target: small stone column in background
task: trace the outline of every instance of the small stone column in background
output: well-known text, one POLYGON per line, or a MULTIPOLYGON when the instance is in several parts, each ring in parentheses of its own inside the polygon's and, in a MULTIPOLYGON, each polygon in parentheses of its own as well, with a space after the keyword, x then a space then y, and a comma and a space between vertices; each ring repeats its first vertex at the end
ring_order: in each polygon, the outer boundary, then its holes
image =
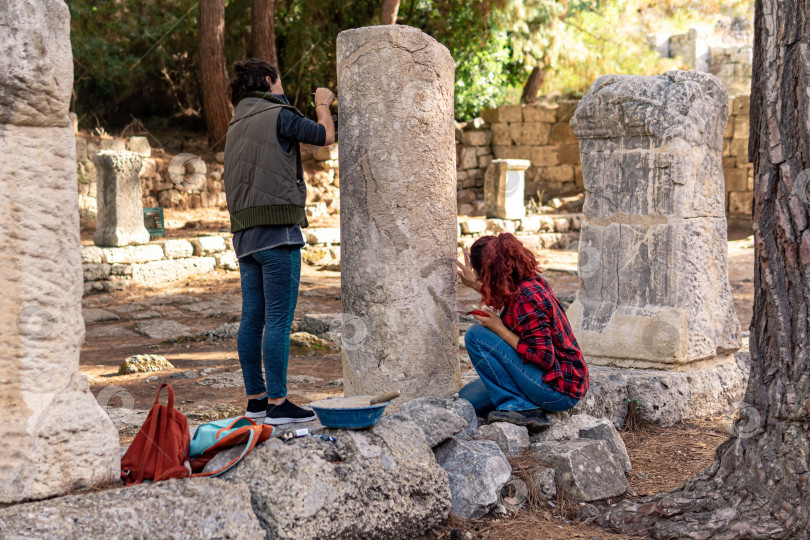
POLYGON ((487 218, 508 219, 522 219, 526 214, 524 201, 525 195, 525 172, 531 165, 530 160, 512 159, 497 159, 492 161, 485 174, 484 193, 484 210, 487 218))
POLYGON ((575 334, 589 363, 634 368, 683 369, 726 359, 741 346, 740 325, 734 307, 727 274, 727 225, 724 209, 724 183, 722 169, 722 143, 728 115, 728 96, 715 76, 699 72, 675 71, 653 77, 607 75, 597 79, 577 109, 570 125, 579 139, 586 195, 580 246, 580 289, 568 312, 575 334))
POLYGON ((149 231, 145 228, 143 218, 142 191, 139 173, 142 167, 143 159, 141 155, 131 152, 100 151, 92 157, 97 171, 97 202, 98 206, 96 230, 93 239, 95 245, 112 247, 148 243, 150 239, 149 231))
POLYGON ((454 261, 457 247, 455 144, 453 110, 454 63, 448 49, 420 30, 405 26, 385 25, 343 31, 337 38, 337 61, 340 98, 341 229, 343 332, 341 336, 345 395, 371 395, 398 388, 404 396, 393 405, 421 396, 450 396, 460 388, 454 261))

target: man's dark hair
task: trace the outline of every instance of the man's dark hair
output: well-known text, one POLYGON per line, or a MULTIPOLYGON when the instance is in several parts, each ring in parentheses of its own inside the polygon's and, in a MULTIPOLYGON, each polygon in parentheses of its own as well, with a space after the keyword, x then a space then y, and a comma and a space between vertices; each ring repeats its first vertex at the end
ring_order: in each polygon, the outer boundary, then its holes
POLYGON ((265 92, 269 91, 270 87, 265 78, 269 76, 273 85, 278 80, 279 76, 277 68, 266 61, 258 58, 253 58, 243 62, 236 62, 234 65, 234 76, 230 83, 229 90, 230 99, 234 106, 251 92, 258 91, 265 92))

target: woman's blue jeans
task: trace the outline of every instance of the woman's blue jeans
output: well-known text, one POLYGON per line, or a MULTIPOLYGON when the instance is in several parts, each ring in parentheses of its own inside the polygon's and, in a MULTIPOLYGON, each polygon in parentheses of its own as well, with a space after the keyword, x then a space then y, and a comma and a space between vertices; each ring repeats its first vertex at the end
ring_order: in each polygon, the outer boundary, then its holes
POLYGON ((237 339, 237 347, 247 395, 267 393, 270 399, 287 396, 286 383, 290 344, 290 330, 297 301, 300 278, 301 260, 300 247, 283 245, 253 253, 239 259, 242 297, 242 316, 237 339), (261 372, 264 364, 264 378, 261 372))
POLYGON ((459 396, 471 402, 475 408, 478 415, 484 417, 493 410, 501 410, 520 411, 540 408, 550 412, 560 412, 573 408, 580 400, 567 396, 557 391, 541 380, 545 371, 533 363, 524 363, 515 350, 505 341, 490 330, 481 325, 474 325, 467 330, 465 337, 465 342, 468 353, 480 379, 464 386, 459 392, 459 396))

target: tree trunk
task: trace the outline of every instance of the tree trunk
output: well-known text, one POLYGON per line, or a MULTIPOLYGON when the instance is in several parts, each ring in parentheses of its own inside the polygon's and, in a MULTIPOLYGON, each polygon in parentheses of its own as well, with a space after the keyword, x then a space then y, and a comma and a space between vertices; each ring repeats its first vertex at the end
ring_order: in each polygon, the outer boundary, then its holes
POLYGON ((262 58, 274 66, 278 66, 276 53, 275 42, 274 5, 274 0, 253 0, 252 9, 251 38, 251 55, 256 58, 262 58))
POLYGON ((547 70, 535 65, 524 87, 521 99, 522 102, 526 104, 532 104, 536 101, 537 95, 546 75, 547 70))
POLYGON ((810 538, 810 510, 810 336, 808 332, 810 301, 810 116, 810 17, 807 0, 757 0, 756 5, 749 155, 755 166, 753 221, 755 241, 755 295, 750 337, 752 366, 745 402, 733 436, 718 448, 714 464, 677 491, 633 503, 625 502, 596 519, 602 524, 618 530, 644 532, 659 538, 810 538))
POLYGON ((391 25, 396 24, 397 17, 400 3, 400 0, 383 0, 382 10, 381 25, 391 25))
POLYGON ((200 12, 199 22, 201 79, 202 85, 203 111, 206 122, 209 142, 209 146, 215 150, 221 150, 224 146, 228 126, 232 113, 231 106, 227 96, 227 90, 228 80, 224 50, 224 21, 225 7, 224 0, 200 0, 199 8, 200 12))

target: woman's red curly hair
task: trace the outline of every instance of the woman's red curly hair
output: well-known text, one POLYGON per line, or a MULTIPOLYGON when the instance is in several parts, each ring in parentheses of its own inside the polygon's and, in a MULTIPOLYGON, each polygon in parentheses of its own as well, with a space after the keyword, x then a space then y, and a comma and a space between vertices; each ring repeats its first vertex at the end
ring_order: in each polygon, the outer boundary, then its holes
POLYGON ((526 279, 533 277, 539 272, 539 265, 533 253, 525 247, 512 233, 502 233, 497 236, 485 236, 480 238, 471 246, 470 253, 471 263, 481 282, 482 302, 497 309, 501 308, 517 297, 519 290, 519 284, 526 279))

